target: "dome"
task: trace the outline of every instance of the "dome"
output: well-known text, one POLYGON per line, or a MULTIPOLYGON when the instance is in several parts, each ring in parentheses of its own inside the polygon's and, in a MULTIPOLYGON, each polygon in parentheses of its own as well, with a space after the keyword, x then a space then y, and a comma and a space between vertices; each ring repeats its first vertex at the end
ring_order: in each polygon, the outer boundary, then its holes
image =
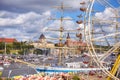
POLYGON ((41 34, 39 38, 40 39, 45 39, 45 38, 44 34, 41 34))

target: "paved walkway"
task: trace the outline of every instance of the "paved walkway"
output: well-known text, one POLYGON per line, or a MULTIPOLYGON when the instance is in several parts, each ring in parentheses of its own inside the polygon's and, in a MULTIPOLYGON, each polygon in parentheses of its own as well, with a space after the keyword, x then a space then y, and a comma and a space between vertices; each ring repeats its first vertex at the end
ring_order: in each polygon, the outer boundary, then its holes
POLYGON ((8 67, 4 67, 4 69, 2 73, 2 77, 8 77, 9 78, 14 76, 23 75, 36 74, 37 73, 36 70, 26 65, 19 63, 13 63, 9 66, 8 67))

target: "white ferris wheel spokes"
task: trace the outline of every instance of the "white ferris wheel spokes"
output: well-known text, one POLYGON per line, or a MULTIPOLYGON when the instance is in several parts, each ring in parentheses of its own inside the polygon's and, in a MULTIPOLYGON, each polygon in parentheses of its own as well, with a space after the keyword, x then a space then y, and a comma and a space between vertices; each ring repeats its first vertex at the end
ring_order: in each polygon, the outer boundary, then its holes
MULTIPOLYGON (((86 13, 86 17, 85 15, 86 21, 89 23, 86 23, 87 30, 85 32, 87 45, 88 45, 89 52, 91 56, 96 63, 99 67, 100 68, 104 68, 106 67, 102 64, 102 60, 103 61, 110 55, 115 52, 115 50, 119 49, 120 48, 120 44, 119 40, 120 42, 119 38, 120 36, 119 36, 120 34, 118 24, 114 25, 116 26, 116 31, 115 31, 112 33, 104 35, 100 35, 97 37, 93 37, 93 34, 91 32, 93 28, 92 19, 92 15, 93 17, 92 12, 93 8, 95 1, 95 0, 91 0, 90 1, 90 5, 89 3, 86 13), (97 41, 95 42, 102 40, 100 39, 105 39, 105 38, 109 40, 113 40, 113 38, 115 38, 114 40, 116 40, 116 36, 118 37, 117 39, 118 41, 113 44, 111 45, 113 46, 109 46, 111 47, 106 50, 108 51, 102 51, 103 56, 99 57, 98 58, 98 53, 95 47, 94 41, 97 41), (95 55, 95 57, 92 56, 95 55), (108 37, 113 37, 111 38, 108 37)), ((101 0, 96 0, 97 1, 101 4, 102 2, 102 5, 106 6, 105 7, 105 8, 109 7, 113 9, 115 9, 113 5, 111 4, 106 0, 100 1, 101 0), (107 4, 107 6, 105 5, 103 5, 106 4, 107 4), (103 2, 105 3, 103 4, 103 2)), ((109 71, 107 69, 103 69, 105 70, 102 70, 106 75, 116 80, 119 80, 119 78, 114 75, 109 71)), ((99 41, 98 43, 100 43, 99 41)))

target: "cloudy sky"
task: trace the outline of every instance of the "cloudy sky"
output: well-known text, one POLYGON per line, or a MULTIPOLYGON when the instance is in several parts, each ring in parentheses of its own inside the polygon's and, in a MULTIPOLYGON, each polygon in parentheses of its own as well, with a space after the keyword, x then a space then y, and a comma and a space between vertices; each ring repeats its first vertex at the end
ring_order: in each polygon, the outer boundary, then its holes
MULTIPOLYGON (((85 6, 80 5, 80 1, 81 3, 83 1, 88 2, 88 0, 0 0, 0 37, 4 37, 15 38, 20 41, 29 40, 37 40, 42 33, 45 34, 46 37, 58 37, 59 33, 60 32, 54 32, 46 31, 46 29, 58 29, 60 26, 60 21, 58 20, 48 20, 50 17, 59 19, 61 15, 60 9, 56 9, 55 6, 60 6, 62 1, 66 7, 69 7, 64 9, 64 16, 65 18, 74 19, 72 20, 65 20, 63 23, 63 27, 66 29, 71 30, 75 30, 83 26, 77 24, 76 21, 79 20, 80 20, 77 16, 84 13, 79 10, 80 7, 87 7, 85 6)), ((119 4, 119 0, 107 0, 105 1, 109 1, 110 5, 112 2, 112 6, 108 6, 107 7, 106 2, 99 0, 96 2, 95 3, 95 8, 96 10, 100 10, 100 12, 95 13, 95 16, 100 19, 104 17, 104 18, 111 17, 108 15, 114 15, 112 11, 111 13, 111 8, 109 7, 113 7, 118 8, 120 3, 119 4), (106 4, 106 8, 105 6, 106 4)), ((75 34, 70 34, 73 35, 75 34)), ((66 36, 65 34, 64 36, 66 36)))

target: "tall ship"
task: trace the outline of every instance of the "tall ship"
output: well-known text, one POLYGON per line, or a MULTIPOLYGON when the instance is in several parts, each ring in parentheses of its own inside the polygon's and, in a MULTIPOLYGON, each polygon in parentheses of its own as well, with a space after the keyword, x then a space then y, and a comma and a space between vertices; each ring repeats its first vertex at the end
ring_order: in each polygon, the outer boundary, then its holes
MULTIPOLYGON (((66 18, 64 16, 64 9, 70 7, 63 5, 65 4, 61 3, 61 6, 55 6, 55 8, 57 8, 61 10, 61 14, 60 18, 49 18, 49 20, 59 20, 60 22, 59 28, 57 30, 56 28, 46 29, 46 31, 57 32, 60 34, 57 38, 48 38, 43 34, 41 34, 38 41, 33 43, 32 41, 30 44, 35 46, 35 47, 32 51, 37 51, 34 53, 37 53, 39 49, 39 53, 44 53, 44 55, 36 55, 32 54, 28 55, 24 55, 24 56, 25 57, 13 59, 15 58, 10 58, 10 59, 15 61, 16 62, 27 64, 28 67, 32 67, 38 73, 39 73, 43 72, 48 74, 55 73, 62 73, 60 72, 69 73, 67 72, 78 73, 88 75, 96 75, 96 73, 99 78, 105 77, 103 78, 107 78, 107 80, 113 80, 111 79, 119 80, 120 70, 120 49, 119 34, 120 36, 119 27, 119 10, 115 9, 112 7, 107 2, 103 2, 106 0, 100 1, 98 0, 99 4, 106 5, 110 7, 111 13, 116 12, 113 16, 109 16, 105 18, 100 18, 96 16, 103 14, 98 12, 100 11, 95 10, 94 7, 95 0, 91 0, 87 2, 85 1, 80 2, 81 7, 80 8, 81 13, 82 14, 78 15, 79 20, 75 22, 81 26, 81 24, 82 24, 84 28, 78 28, 74 30, 68 30, 64 28, 64 26, 63 22, 67 20, 72 20, 74 19, 66 18), (56 40, 58 41, 54 44, 50 43, 52 42, 47 42, 48 39, 52 40, 56 40), (109 31, 105 31, 106 27, 110 29, 111 29, 111 25, 113 30, 109 31), (75 37, 73 38, 71 37, 71 33, 74 33, 75 37), (107 18, 111 20, 110 21, 106 20, 107 18)), ((9 76, 11 72, 12 74, 12 70, 9 70, 9 76)), ((103 13, 105 13, 108 11, 106 10, 107 11, 103 13)))
POLYGON ((99 11, 95 10, 94 9, 94 0, 86 2, 84 1, 79 4, 83 6, 81 8, 80 6, 80 11, 84 13, 77 16, 81 19, 80 20, 75 22, 78 24, 84 24, 84 26, 83 30, 79 29, 73 30, 65 30, 64 28, 63 21, 65 20, 69 20, 71 19, 66 19, 63 14, 64 12, 64 8, 67 8, 65 7, 62 2, 61 6, 57 6, 57 8, 61 9, 62 13, 61 17, 58 19, 49 18, 52 20, 60 20, 60 25, 59 29, 49 29, 47 30, 54 31, 58 31, 60 34, 58 40, 59 40, 55 47, 53 48, 57 50, 58 55, 56 56, 50 57, 46 59, 51 60, 53 60, 53 62, 51 62, 49 66, 48 66, 43 69, 37 68, 38 71, 59 72, 86 72, 93 75, 93 74, 97 73, 100 78, 104 72, 107 77, 107 80, 115 79, 119 80, 119 76, 120 72, 119 68, 120 64, 119 45, 119 14, 117 14, 120 12, 112 7, 106 2, 99 1, 100 4, 109 6, 110 7, 111 7, 111 13, 115 11, 117 13, 112 16, 107 16, 114 22, 104 19, 106 20, 100 18, 96 16, 99 11), (70 32, 77 32, 75 36, 79 39, 75 41, 71 39, 70 34, 70 32), (111 29, 111 26, 116 28, 112 31, 108 31, 104 30, 106 26, 109 26, 111 29), (66 42, 63 37, 64 32, 67 32, 66 42), (55 57, 57 62, 55 64, 54 61, 55 57), (111 24, 114 23, 114 25, 111 24), (87 8, 86 6, 87 4, 87 8))

